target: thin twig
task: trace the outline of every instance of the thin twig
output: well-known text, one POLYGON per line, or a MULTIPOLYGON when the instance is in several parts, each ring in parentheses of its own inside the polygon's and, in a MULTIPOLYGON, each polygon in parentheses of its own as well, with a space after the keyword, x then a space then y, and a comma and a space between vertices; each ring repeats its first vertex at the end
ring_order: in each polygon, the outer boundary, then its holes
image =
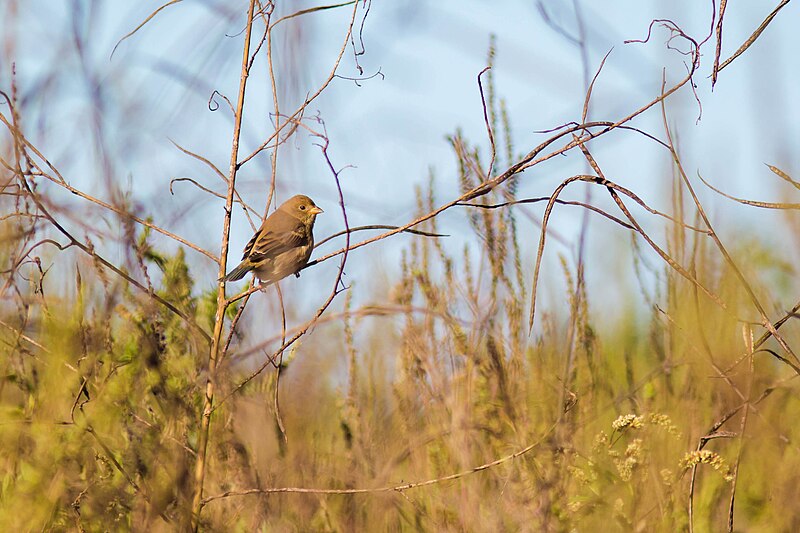
POLYGON ((750 47, 772 21, 781 9, 787 5, 790 0, 782 0, 777 6, 766 18, 751 35, 740 47, 734 54, 720 64, 716 72, 721 71, 750 47))
MULTIPOLYGON (((163 228, 114 205, 94 197, 82 191, 71 186, 58 174, 57 179, 49 175, 39 168, 40 174, 52 182, 64 188, 74 195, 78 196, 98 205, 123 217, 125 217, 162 234, 204 255, 215 262, 219 260, 212 253, 205 250, 183 238, 166 230, 163 228)), ((50 164, 16 128, 8 120, 1 112, 0 119, 9 130, 25 147, 33 149, 34 153, 49 166, 50 164)))
POLYGON ((494 467, 525 455, 539 446, 546 441, 557 425, 553 424, 537 441, 511 454, 473 468, 445 476, 428 480, 375 488, 338 489, 326 489, 291 487, 284 487, 230 491, 209 497, 203 500, 203 505, 225 498, 260 494, 262 495, 280 493, 327 494, 335 495, 376 493, 389 492, 402 492, 408 490, 442 483, 459 479, 494 467))
POLYGON ((482 75, 491 69, 491 66, 487 66, 478 74, 477 79, 483 110, 483 114, 491 149, 491 157, 490 162, 482 180, 482 182, 491 178, 495 160, 496 158, 496 150, 494 136, 491 125, 488 112, 487 104, 481 80, 482 75))
POLYGON ((719 66, 721 52, 723 37, 723 21, 727 4, 727 0, 720 0, 719 13, 716 26, 716 43, 714 59, 712 71, 712 90, 716 83, 720 67, 719 66))
POLYGON ((112 51, 110 58, 112 58, 118 46, 125 40, 132 36, 152 19, 161 11, 167 7, 174 4, 181 2, 183 0, 171 0, 159 7, 155 10, 147 17, 135 28, 130 32, 124 36, 117 42, 112 51))
POLYGON ((207 461, 206 461, 212 412, 214 399, 217 364, 220 353, 220 345, 227 302, 225 294, 225 283, 222 279, 226 272, 226 260, 229 244, 231 220, 235 189, 236 174, 239 167, 237 163, 246 88, 249 74, 248 65, 254 13, 256 0, 250 0, 248 9, 236 112, 234 122, 227 192, 222 232, 222 239, 219 266, 219 277, 214 327, 209 354, 206 387, 204 397, 194 478, 194 489, 191 522, 192 530, 197 533, 199 526, 207 461))
MULTIPOLYGON (((273 400, 273 406, 275 413, 276 422, 282 437, 284 445, 288 445, 288 438, 284 422, 281 414, 279 398, 280 382, 280 378, 282 373, 284 352, 281 352, 275 367, 275 380, 273 400)), ((286 337, 286 312, 281 289, 279 284, 275 284, 276 291, 278 298, 281 315, 281 344, 285 343, 286 337)))
MULTIPOLYGON (((279 135, 281 130, 300 118, 304 113, 309 104, 315 100, 329 85, 334 78, 348 45, 355 21, 358 5, 357 1, 331 6, 332 7, 338 7, 348 5, 353 5, 352 15, 346 31, 344 41, 335 60, 331 71, 328 76, 312 95, 308 96, 305 100, 292 114, 288 116, 289 120, 285 121, 282 126, 278 128, 249 155, 237 163, 241 166, 255 157, 270 145, 275 137, 279 135)), ((273 27, 283 20, 280 19, 273 24, 273 27)))

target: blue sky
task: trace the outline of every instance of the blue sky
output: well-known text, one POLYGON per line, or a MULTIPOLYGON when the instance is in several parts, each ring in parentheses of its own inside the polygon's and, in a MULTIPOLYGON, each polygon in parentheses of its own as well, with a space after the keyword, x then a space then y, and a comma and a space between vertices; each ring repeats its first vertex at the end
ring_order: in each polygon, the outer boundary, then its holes
MULTIPOLYGON (((129 189, 140 213, 218 254, 222 203, 182 183, 169 195, 169 180, 188 176, 220 192, 223 185, 207 168, 177 151, 170 139, 210 159, 225 172, 228 166, 232 120, 223 107, 212 113, 206 104, 214 89, 235 100, 246 1, 185 1, 168 7, 110 55, 115 44, 159 6, 159 2, 122 3, 39 0, 3 1, 0 11, 18 10, 0 29, 4 52, 0 66, 0 88, 9 88, 11 57, 15 62, 28 135, 73 184, 108 199, 110 183, 129 189), (80 41, 84 59, 75 50, 80 41)), ((331 139, 330 154, 337 167, 353 166, 341 173, 352 224, 400 224, 410 220, 414 207, 414 185, 425 185, 431 172, 436 176, 437 201, 444 202, 457 192, 456 164, 445 137, 459 129, 486 154, 488 147, 476 77, 485 65, 490 34, 497 35, 497 55, 494 73, 498 96, 507 99, 516 152, 526 152, 544 137, 534 132, 579 119, 583 101, 583 69, 579 50, 545 22, 535 2, 442 2, 373 2, 363 33, 365 54, 358 59, 366 75, 384 74, 360 84, 338 78, 308 110, 324 118, 331 139)), ((773 163, 797 178, 798 125, 797 5, 789 4, 750 50, 723 71, 712 93, 709 78, 714 43, 707 43, 696 82, 703 113, 687 89, 669 100, 668 108, 690 176, 698 174, 731 194, 759 200, 791 200, 792 190, 772 175, 763 163, 773 163)), ((666 30, 656 29, 649 44, 623 44, 624 40, 645 37, 650 19, 671 18, 693 37, 707 34, 711 2, 609 1, 599 10, 593 3, 580 2, 586 29, 589 69, 593 74, 605 53, 612 51, 595 88, 591 117, 614 121, 657 95, 664 67, 669 81, 684 76, 684 57, 665 49, 666 30)), ((296 18, 276 34, 276 60, 282 109, 292 109, 326 77, 341 42, 350 7, 296 18)), ((635 135, 621 133, 596 141, 591 148, 609 178, 632 189, 658 209, 669 210, 670 169, 665 151, 635 135)), ((279 201, 299 191, 309 194, 326 210, 315 229, 318 239, 342 228, 333 180, 311 138, 301 132, 280 149, 278 173, 279 201)), ((724 238, 735 242, 743 228, 753 228, 767 240, 786 238, 785 213, 771 213, 734 205, 696 183, 724 238)), ((590 279, 599 291, 617 291, 604 282, 610 272, 625 272, 629 265, 619 254, 607 254, 609 246, 625 249, 630 238, 625 231, 603 221, 592 225, 590 279)), ((263 60, 251 72, 241 153, 247 153, 270 133, 271 96, 263 60)), ((353 254, 347 275, 367 288, 376 278, 389 280, 406 235, 353 254)), ((576 154, 533 168, 520 177, 519 196, 547 196, 566 177, 583 171, 583 160, 576 154)), ((774 5, 730 4, 726 18, 722 58, 732 54, 774 5)), ((567 207, 557 211, 552 227, 565 241, 550 241, 544 273, 558 277, 557 253, 572 254, 581 211, 567 207)), ((241 192, 251 204, 263 210, 270 160, 266 152, 240 171, 241 192)), ((442 215, 440 225, 452 250, 477 245, 462 210, 442 215)), ((331 283, 337 266, 331 262, 286 283, 300 292, 331 283)), ((577 32, 572 2, 547 1, 544 8, 569 34, 577 32)), ((237 212, 228 264, 235 263, 252 230, 237 212)), ((197 276, 212 285, 217 268, 201 256, 190 253, 197 276)), ((634 124, 663 138, 659 111, 653 110, 634 124)), ((532 263, 538 232, 528 221, 526 252, 532 263)), ((346 53, 339 74, 357 77, 352 53, 346 53)), ((663 224, 641 214, 647 228, 663 238, 663 224)), ((518 208, 541 218, 542 207, 518 208)), ((599 205, 612 209, 608 199, 595 192, 599 205)), ((292 10, 320 3, 291 2, 292 10)), ((581 199, 583 191, 577 187, 569 196, 581 199)))

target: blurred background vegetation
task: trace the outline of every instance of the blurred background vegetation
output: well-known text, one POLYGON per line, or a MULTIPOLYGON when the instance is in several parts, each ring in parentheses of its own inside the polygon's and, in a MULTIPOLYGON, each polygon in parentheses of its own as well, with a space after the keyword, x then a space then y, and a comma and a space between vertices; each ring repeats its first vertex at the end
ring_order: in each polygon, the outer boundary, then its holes
MULTIPOLYGON (((317 242, 350 224, 404 225, 460 198, 464 201, 414 227, 443 237, 396 234, 350 252, 340 282, 336 255, 281 283, 281 297, 271 288, 225 307, 200 514, 193 513, 210 345, 218 315, 217 282, 234 112, 249 2, 172 2, 110 8, 99 1, 5 1, 2 11, 0 183, 0 528, 4 531, 169 531, 190 528, 217 531, 797 531, 800 519, 794 508, 800 460, 793 414, 797 413, 797 258, 796 103, 788 89, 798 79, 796 65, 777 61, 797 40, 788 23, 798 6, 791 5, 711 84, 721 7, 678 2, 661 12, 622 1, 600 14, 584 3, 533 2, 494 8, 457 2, 335 5, 257 2, 241 144, 234 206, 229 261, 234 263, 267 205, 306 192, 325 210, 316 227, 317 242), (568 134, 539 155, 547 157, 474 199, 464 194, 515 165, 565 123, 619 120, 638 109, 686 76, 693 59, 689 35, 702 45, 695 77, 664 102, 627 124, 649 134, 614 128, 588 143, 585 155, 568 134), (548 219, 547 200, 565 179, 600 172, 667 217, 648 211, 620 192, 640 229, 618 206, 604 183, 570 183, 548 219), (528 323, 541 232, 546 233, 533 327, 528 323), (304 119, 266 142, 297 108, 304 119), (616 46, 597 77, 587 108, 586 92, 611 43, 616 46), (644 37, 656 17, 674 21, 654 26, 648 43, 622 43, 644 37)), ((721 61, 733 54, 776 6, 740 10, 725 11, 721 61)), ((341 235, 314 252, 317 259, 345 244, 341 235)))

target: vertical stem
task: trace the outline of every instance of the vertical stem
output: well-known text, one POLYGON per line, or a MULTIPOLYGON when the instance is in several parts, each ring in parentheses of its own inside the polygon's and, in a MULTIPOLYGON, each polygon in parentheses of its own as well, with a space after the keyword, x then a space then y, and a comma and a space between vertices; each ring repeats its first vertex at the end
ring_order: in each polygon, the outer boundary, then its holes
MULTIPOLYGON (((198 532, 202 505, 203 489, 207 463, 207 451, 215 387, 215 377, 224 321, 224 314, 226 307, 225 282, 221 280, 218 285, 217 305, 211 346, 209 356, 206 390, 203 409, 195 469, 195 482, 192 509, 192 531, 198 532)), ((251 0, 248 11, 237 105, 235 117, 229 173, 228 188, 226 199, 219 268, 219 278, 224 277, 226 270, 226 261, 229 245, 230 230, 236 173, 238 169, 238 153, 246 85, 249 72, 249 61, 252 27, 256 0, 251 0)))
MULTIPOLYGON (((561 393, 561 406, 566 405, 568 393, 572 388, 575 377, 577 352, 582 348, 579 344, 585 334, 586 318, 582 316, 582 308, 586 303, 585 264, 586 245, 590 227, 589 210, 584 210, 581 222, 578 244, 575 293, 575 306, 570 312, 574 314, 571 319, 571 333, 569 341, 569 350, 563 380, 565 386, 561 393)), ((585 24, 579 0, 573 0, 578 33, 577 44, 580 52, 582 68, 583 91, 588 94, 591 88, 591 81, 589 71, 589 59, 585 24)), ((592 198, 592 184, 586 183, 585 188, 584 202, 590 205, 592 198)), ((588 95, 581 122, 586 123, 588 119, 590 100, 588 95)), ((588 161, 585 166, 587 173, 591 166, 588 161)), ((590 379, 595 380, 592 374, 590 379)))
POLYGON ((271 16, 264 22, 268 25, 266 38, 267 50, 267 63, 272 91, 275 121, 275 144, 271 159, 271 167, 272 171, 270 187, 268 192, 266 204, 266 213, 268 213, 276 189, 278 149, 280 144, 281 124, 281 120, 278 91, 273 62, 272 45, 272 29, 270 25, 271 20, 271 16))

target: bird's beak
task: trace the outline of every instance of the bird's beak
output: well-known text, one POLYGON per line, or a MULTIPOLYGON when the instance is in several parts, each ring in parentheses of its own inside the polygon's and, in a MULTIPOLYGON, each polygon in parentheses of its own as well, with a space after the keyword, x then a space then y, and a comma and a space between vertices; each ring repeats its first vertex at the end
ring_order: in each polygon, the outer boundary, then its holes
POLYGON ((310 210, 309 212, 313 215, 316 215, 324 212, 322 209, 317 206, 313 206, 310 210))

